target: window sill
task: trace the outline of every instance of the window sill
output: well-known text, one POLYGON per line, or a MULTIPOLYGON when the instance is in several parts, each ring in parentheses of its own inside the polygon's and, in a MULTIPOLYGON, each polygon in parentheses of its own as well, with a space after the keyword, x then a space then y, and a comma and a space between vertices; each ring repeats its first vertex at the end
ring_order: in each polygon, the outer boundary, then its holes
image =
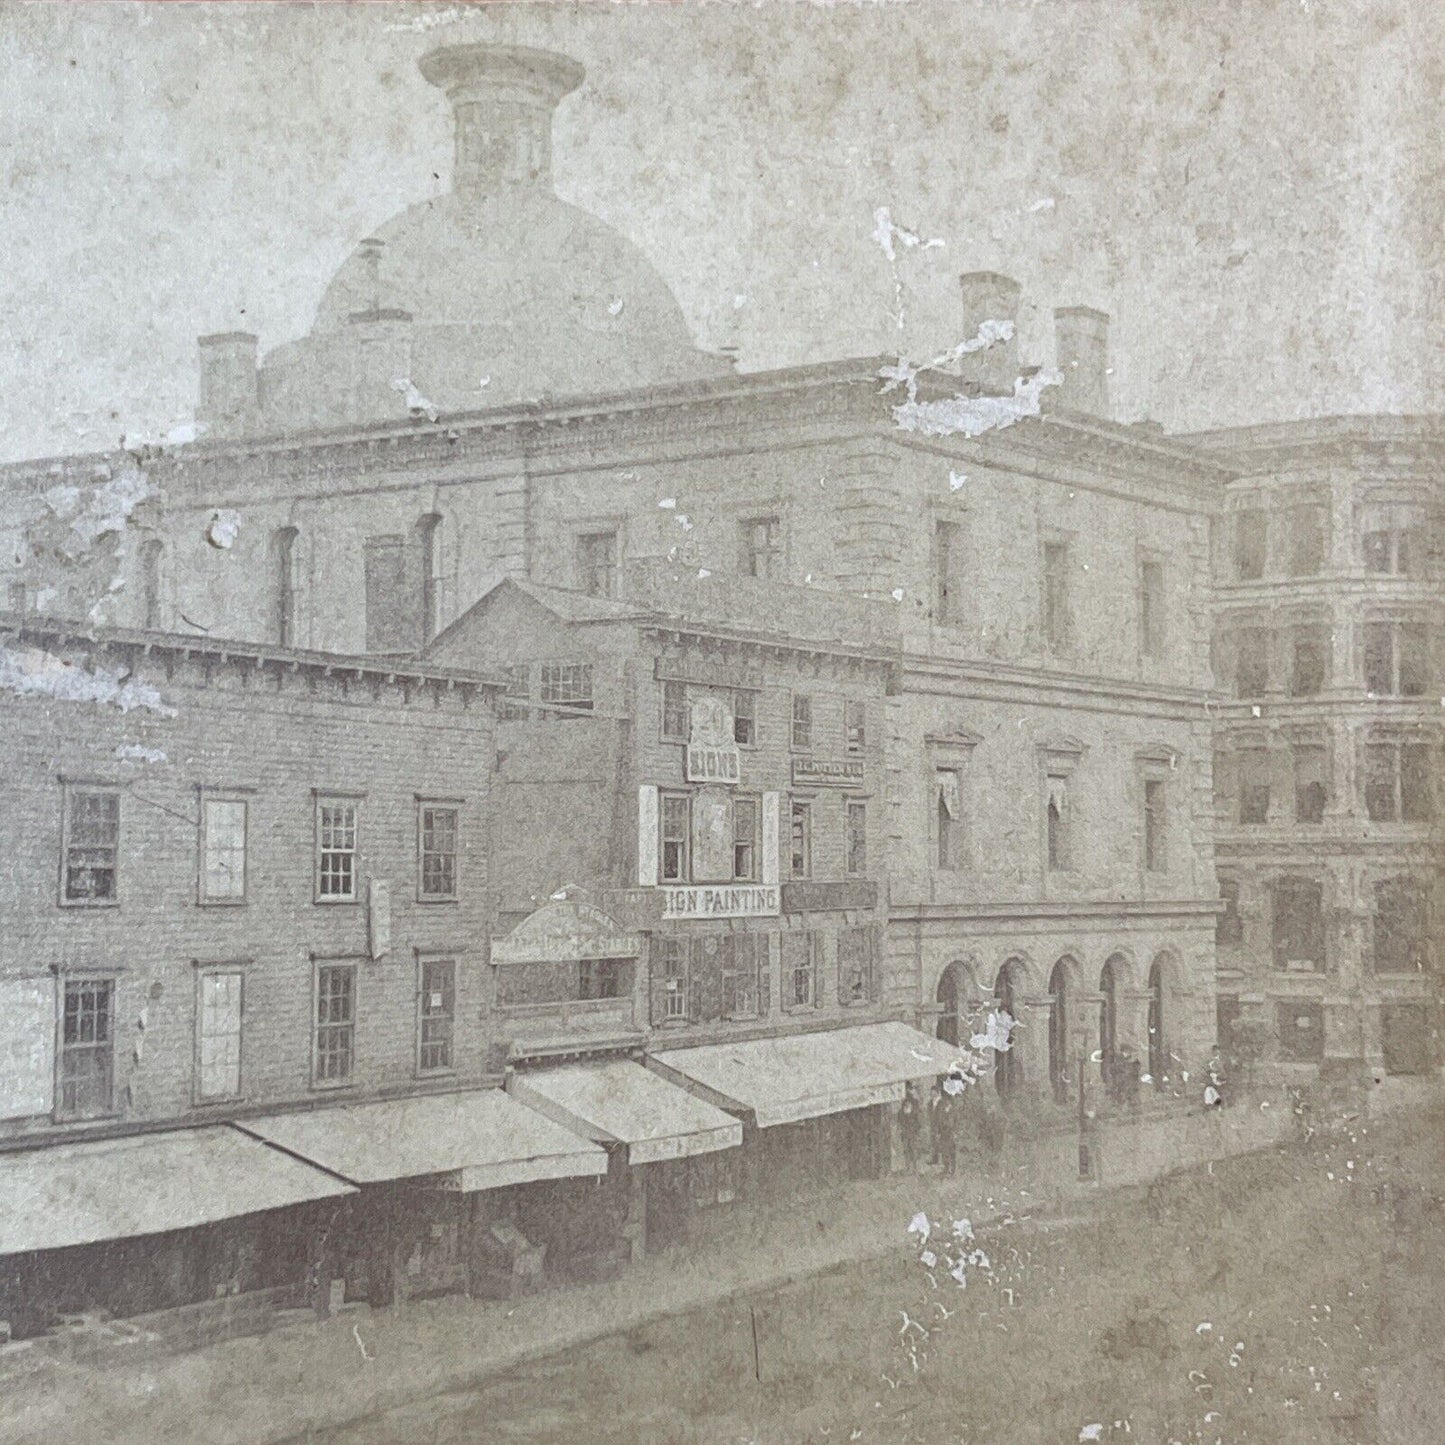
POLYGON ((424 895, 418 894, 415 901, 420 905, 457 905, 460 900, 458 895, 443 896, 439 895, 424 895))
POLYGON ((350 1078, 341 1080, 312 1080, 309 1087, 315 1092, 334 1093, 345 1092, 359 1088, 358 1082, 350 1078))
POLYGON ((72 899, 60 898, 58 902, 58 906, 65 909, 117 909, 121 902, 117 899, 72 899))
POLYGON ((49 1116, 53 1124, 60 1125, 90 1124, 121 1120, 125 1117, 122 1110, 113 1108, 109 1110, 80 1113, 64 1113, 56 1110, 49 1116))
POLYGON ((248 898, 226 899, 217 899, 197 898, 197 907, 208 909, 242 908, 247 906, 249 902, 248 898))
POLYGON ((329 907, 334 906, 357 906, 361 901, 359 896, 340 897, 336 896, 313 896, 313 905, 329 907))
POLYGON ((423 1069, 419 1068, 415 1071, 415 1077, 420 1080, 434 1080, 455 1077, 457 1073, 457 1069, 455 1065, 442 1068, 423 1069))

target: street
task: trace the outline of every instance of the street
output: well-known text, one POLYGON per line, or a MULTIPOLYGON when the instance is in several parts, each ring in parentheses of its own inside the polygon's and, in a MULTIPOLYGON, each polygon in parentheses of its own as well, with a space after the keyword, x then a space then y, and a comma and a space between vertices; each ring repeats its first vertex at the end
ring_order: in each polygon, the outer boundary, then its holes
POLYGON ((841 1441, 931 1445, 1090 1441, 1410 1444, 1435 1438, 1404 1418, 1438 1419, 1439 1365, 1417 1353, 1441 1337, 1445 1307, 1431 1278, 1442 1242, 1442 1113, 1372 1125, 1360 1119, 1291 1147, 1194 1168, 1149 1187, 1104 1196, 1088 1217, 1057 1221, 1017 1219, 956 1250, 953 1221, 929 1219, 929 1238, 901 1233, 897 1255, 644 1326, 482 1383, 315 1437, 332 1445, 456 1445, 476 1441, 778 1445, 841 1441), (966 1257, 962 1288, 947 1271, 960 1252, 966 1257))

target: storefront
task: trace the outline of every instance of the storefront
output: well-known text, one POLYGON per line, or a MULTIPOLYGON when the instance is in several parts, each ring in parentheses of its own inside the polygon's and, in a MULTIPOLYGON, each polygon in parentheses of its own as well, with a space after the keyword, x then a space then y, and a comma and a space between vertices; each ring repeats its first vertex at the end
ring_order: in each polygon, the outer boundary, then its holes
POLYGON ((816 1193, 850 1180, 881 1175, 891 1166, 891 1122, 908 1083, 938 1077, 957 1061, 957 1049, 899 1022, 888 1022, 666 1051, 650 1056, 647 1066, 668 1080, 745 1121, 742 1186, 751 1197, 779 1199, 816 1193))
MULTIPOLYGON (((494 1223, 510 1221, 512 1199, 544 1181, 561 1181, 586 1191, 608 1176, 606 1152, 495 1088, 416 1098, 363 1103, 249 1120, 239 1127, 360 1187, 351 1228, 337 1246, 331 1277, 344 1280, 345 1296, 379 1305, 477 1286, 498 1269, 494 1223)), ((523 1222, 511 1247, 519 1258, 536 1247, 523 1222)))
POLYGON ((125 1317, 286 1286, 304 1297, 312 1262, 307 1244, 343 1211, 356 1191, 352 1186, 224 1125, 0 1153, 0 1314, 17 1338, 42 1332, 66 1317, 125 1317))
MULTIPOLYGON (((608 1148, 613 1174, 625 1192, 622 1229, 635 1257, 652 1244, 662 1244, 682 1236, 695 1197, 710 1192, 714 1200, 728 1188, 720 1179, 717 1157, 742 1145, 742 1125, 736 1118, 629 1060, 614 1060, 515 1072, 507 1090, 528 1105, 608 1148)), ((720 1178, 725 1181, 730 1171, 724 1165, 720 1178)))

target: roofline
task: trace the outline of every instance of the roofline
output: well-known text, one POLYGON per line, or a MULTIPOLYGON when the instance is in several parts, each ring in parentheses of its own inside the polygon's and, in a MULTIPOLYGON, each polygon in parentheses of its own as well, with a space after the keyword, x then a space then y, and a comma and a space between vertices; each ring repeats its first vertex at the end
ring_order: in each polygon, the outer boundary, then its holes
POLYGON ((1240 456, 1277 449, 1353 441, 1382 443, 1419 442, 1445 445, 1445 413, 1344 413, 1180 434, 1181 442, 1209 454, 1225 453, 1240 456))
POLYGON ((0 611, 0 639, 48 640, 60 646, 79 644, 188 659, 199 658, 222 662, 249 660, 260 666, 269 663, 292 670, 316 670, 331 675, 351 673, 359 680, 405 681, 501 691, 506 685, 502 678, 474 671, 420 665, 414 657, 395 658, 311 651, 208 636, 104 626, 38 614, 22 614, 0 611))

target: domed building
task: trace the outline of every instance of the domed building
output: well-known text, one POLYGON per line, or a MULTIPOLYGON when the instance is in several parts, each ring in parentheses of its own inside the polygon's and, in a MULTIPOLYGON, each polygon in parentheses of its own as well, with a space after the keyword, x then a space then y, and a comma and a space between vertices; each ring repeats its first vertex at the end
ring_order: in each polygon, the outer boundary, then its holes
POLYGON ((256 367, 256 338, 244 332, 201 337, 200 419, 211 435, 283 433, 596 393, 689 380, 729 374, 730 362, 697 349, 676 298, 640 250, 602 221, 557 197, 551 181, 552 119, 556 106, 582 82, 584 69, 567 57, 530 49, 472 45, 441 48, 422 57, 421 72, 451 100, 455 125, 455 162, 450 193, 411 205, 361 242, 328 284, 309 334, 273 349, 256 367))

